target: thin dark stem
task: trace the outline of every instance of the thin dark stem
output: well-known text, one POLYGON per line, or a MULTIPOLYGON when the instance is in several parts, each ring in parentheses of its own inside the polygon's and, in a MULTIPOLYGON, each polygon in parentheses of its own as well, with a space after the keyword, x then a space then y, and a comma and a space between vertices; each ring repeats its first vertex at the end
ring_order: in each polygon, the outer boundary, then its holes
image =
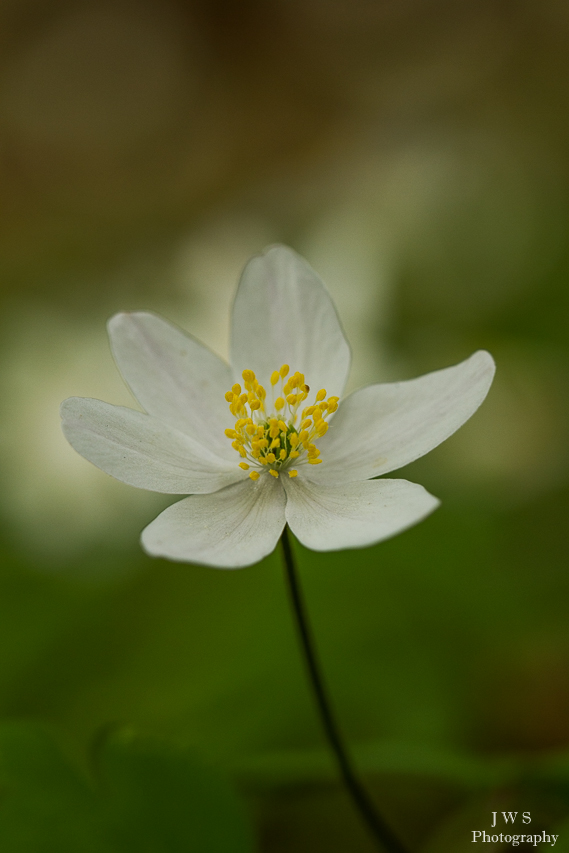
POLYGON ((342 778, 355 806, 377 842, 380 849, 393 853, 408 853, 407 849, 403 846, 377 811, 355 773, 332 712, 318 663, 315 647, 299 583, 287 527, 285 527, 281 539, 283 554, 291 600, 309 676, 325 733, 336 759, 342 778))

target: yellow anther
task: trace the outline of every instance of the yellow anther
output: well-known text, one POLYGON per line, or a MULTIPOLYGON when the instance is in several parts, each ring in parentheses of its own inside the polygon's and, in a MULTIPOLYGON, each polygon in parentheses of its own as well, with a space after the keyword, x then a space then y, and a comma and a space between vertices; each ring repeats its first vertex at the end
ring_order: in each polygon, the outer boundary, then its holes
POLYGON ((250 479, 254 481, 258 480, 260 475, 259 472, 254 470, 255 471, 251 471, 249 475, 250 479))
POLYGON ((294 469, 288 471, 289 477, 292 478, 296 477, 298 475, 298 471, 294 469))
MULTIPOLYGON (((313 442, 324 435, 328 429, 327 418, 337 410, 339 397, 331 397, 326 401, 326 389, 320 389, 316 395, 314 404, 304 408, 300 417, 300 410, 310 391, 303 374, 298 371, 291 374, 289 365, 283 364, 279 370, 273 371, 270 380, 272 387, 281 382, 280 396, 268 407, 266 401, 266 390, 257 380, 254 371, 247 369, 242 372, 244 392, 238 382, 224 395, 235 419, 235 429, 225 429, 225 436, 232 441, 232 446, 245 461, 238 463, 242 470, 249 470, 251 458, 257 466, 270 467, 272 477, 278 477, 280 466, 300 457, 312 464, 320 464, 320 451, 313 442)), ((249 474, 254 481, 259 478, 259 471, 249 474)), ((291 477, 297 476, 297 470, 288 472, 291 477)))

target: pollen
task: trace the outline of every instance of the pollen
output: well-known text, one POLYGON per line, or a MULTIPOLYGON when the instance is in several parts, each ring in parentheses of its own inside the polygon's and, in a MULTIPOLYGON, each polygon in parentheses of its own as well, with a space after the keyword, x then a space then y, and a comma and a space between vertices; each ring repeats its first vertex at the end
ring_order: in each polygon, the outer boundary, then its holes
POLYGON ((315 443, 328 431, 330 418, 338 408, 339 397, 331 396, 326 399, 326 389, 319 389, 310 402, 310 386, 306 384, 304 374, 298 371, 291 373, 288 363, 270 373, 269 396, 253 370, 245 369, 242 373, 244 388, 236 382, 225 395, 235 426, 225 429, 225 434, 240 458, 238 465, 244 471, 248 471, 251 481, 257 481, 265 470, 277 480, 281 472, 286 472, 290 478, 297 478, 301 465, 322 465, 320 450, 315 443), (292 468, 293 461, 298 467, 292 468))

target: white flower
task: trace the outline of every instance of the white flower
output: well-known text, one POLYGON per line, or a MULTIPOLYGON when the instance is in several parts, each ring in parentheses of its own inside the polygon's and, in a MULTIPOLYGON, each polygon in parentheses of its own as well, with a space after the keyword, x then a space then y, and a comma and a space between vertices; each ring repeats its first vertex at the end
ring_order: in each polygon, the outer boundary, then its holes
POLYGON ((104 471, 130 485, 159 492, 190 495, 162 512, 142 533, 142 546, 152 555, 224 568, 237 568, 257 562, 275 548, 286 522, 305 547, 322 551, 367 546, 394 535, 424 518, 439 504, 422 486, 398 479, 372 479, 412 462, 446 439, 471 416, 483 400, 494 376, 494 362, 488 353, 481 350, 462 363, 410 381, 367 386, 341 400, 350 365, 350 351, 331 300, 322 282, 303 259, 286 247, 276 246, 253 258, 245 268, 237 292, 232 318, 231 367, 193 338, 151 313, 118 314, 109 321, 111 348, 120 371, 145 413, 91 399, 71 398, 62 403, 63 431, 75 450, 104 471))

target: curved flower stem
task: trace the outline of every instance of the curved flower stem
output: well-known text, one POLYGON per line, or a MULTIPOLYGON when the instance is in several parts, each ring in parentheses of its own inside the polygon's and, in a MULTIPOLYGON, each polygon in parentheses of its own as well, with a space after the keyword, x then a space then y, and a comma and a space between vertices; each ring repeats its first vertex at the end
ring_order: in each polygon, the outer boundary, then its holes
POLYGON ((281 538, 282 548, 289 590, 300 639, 311 683, 325 733, 330 746, 335 756, 341 776, 356 808, 378 843, 378 848, 389 853, 409 853, 396 837, 377 811, 355 773, 332 712, 318 663, 313 639, 295 565, 287 526, 285 526, 281 538))

